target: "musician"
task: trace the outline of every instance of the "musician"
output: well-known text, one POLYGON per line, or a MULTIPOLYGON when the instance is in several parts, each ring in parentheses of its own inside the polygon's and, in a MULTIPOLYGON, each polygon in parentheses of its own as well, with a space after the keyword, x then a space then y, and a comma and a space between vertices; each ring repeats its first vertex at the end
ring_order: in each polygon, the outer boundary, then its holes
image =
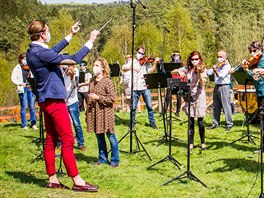
MULTIPOLYGON (((187 68, 182 67, 176 70, 172 70, 174 71, 172 72, 177 74, 182 78, 187 78, 188 83, 189 83, 191 95, 190 104, 190 118, 189 122, 190 126, 190 146, 189 144, 190 149, 194 149, 194 136, 195 132, 194 127, 194 118, 197 117, 198 121, 199 132, 200 136, 201 144, 200 146, 203 151, 206 147, 205 142, 205 131, 203 119, 205 115, 206 107, 206 98, 205 87, 207 75, 203 60, 200 53, 198 51, 195 51, 191 52, 187 60, 187 68)), ((187 116, 188 114, 189 105, 187 101, 185 104, 185 109, 187 116)))
POLYGON ((63 73, 64 81, 67 93, 66 103, 75 131, 77 144, 78 148, 82 151, 86 151, 86 147, 84 145, 84 138, 83 131, 80 120, 79 115, 80 117, 79 105, 77 89, 77 81, 79 72, 78 68, 74 65, 70 65, 70 66, 67 65, 63 66, 62 64, 61 68, 63 73))
POLYGON ((11 79, 13 83, 17 86, 17 88, 16 92, 18 93, 20 104, 21 125, 22 130, 23 129, 28 130, 27 123, 26 112, 26 108, 28 102, 28 106, 30 114, 30 119, 31 127, 35 130, 39 129, 38 128, 36 124, 35 105, 35 101, 33 93, 30 85, 28 81, 28 78, 32 78, 33 76, 27 64, 26 55, 26 53, 22 53, 21 55, 20 53, 18 60, 19 60, 19 64, 15 66, 13 70, 12 71, 11 79))
MULTIPOLYGON (((133 61, 133 93, 132 120, 132 126, 134 127, 136 124, 136 109, 140 96, 141 95, 142 95, 148 111, 148 116, 150 125, 153 129, 157 129, 157 127, 155 123, 154 112, 153 108, 152 107, 152 102, 151 91, 147 88, 144 77, 144 74, 151 73, 155 72, 155 65, 151 66, 153 65, 147 61, 146 61, 142 64, 140 64, 140 59, 143 60, 146 52, 146 49, 143 47, 139 47, 137 50, 136 57, 133 61)), ((121 69, 127 70, 131 70, 132 62, 131 60, 131 63, 126 65, 121 69)))
POLYGON ((89 40, 85 44, 79 51, 72 56, 59 54, 69 43, 72 38, 79 30, 80 23, 78 22, 73 25, 71 29, 71 33, 50 49, 46 44, 50 41, 50 35, 49 28, 44 20, 32 20, 27 27, 27 32, 32 42, 29 46, 27 53, 27 58, 28 64, 35 78, 36 86, 36 94, 38 99, 38 103, 41 109, 44 113, 46 134, 46 140, 44 152, 44 157, 46 165, 46 171, 49 177, 48 188, 69 188, 60 183, 56 175, 55 164, 55 148, 59 137, 61 138, 62 144, 62 157, 69 177, 71 177, 74 183, 72 190, 77 191, 97 191, 98 187, 84 181, 79 174, 73 150, 74 142, 74 137, 70 119, 65 100, 67 95, 61 71, 58 66, 64 60, 69 59, 78 63, 89 53, 99 32, 95 30, 91 32, 89 40))
POLYGON ((209 75, 214 75, 215 87, 214 86, 213 97, 213 124, 207 129, 210 130, 219 127, 220 123, 221 108, 222 109, 223 109, 225 116, 226 127, 225 131, 230 131, 233 125, 232 114, 231 104, 230 91, 230 80, 231 76, 229 72, 231 68, 226 56, 227 56, 226 52, 222 50, 219 50, 217 54, 217 60, 218 60, 217 64, 212 67, 207 73, 209 75))
POLYGON ((90 132, 95 132, 98 144, 98 160, 96 165, 107 164, 108 162, 108 153, 106 145, 105 134, 109 140, 111 148, 111 156, 110 165, 115 169, 119 164, 119 158, 118 143, 116 137, 114 128, 115 122, 114 106, 115 98, 115 92, 113 83, 110 77, 110 70, 109 66, 107 62, 104 58, 98 58, 94 63, 93 70, 94 76, 91 80, 90 85, 89 102, 86 113, 87 131, 90 132))
MULTIPOLYGON (((256 59, 254 59, 255 63, 255 64, 250 67, 252 68, 243 68, 243 64, 237 69, 235 70, 238 71, 246 70, 248 74, 254 78, 255 79, 254 84, 255 90, 256 88, 256 93, 257 97, 258 107, 261 107, 264 103, 264 84, 263 77, 262 77, 264 73, 264 59, 263 46, 260 42, 256 41, 254 41, 249 44, 248 49, 251 54, 251 57, 256 57, 256 59)), ((231 72, 232 73, 234 72, 234 68, 231 72)))
POLYGON ((174 50, 171 56, 171 62, 174 63, 181 63, 181 56, 180 51, 176 50, 174 50))
MULTIPOLYGON (((181 63, 181 56, 180 51, 176 50, 174 50, 173 54, 171 56, 171 63, 181 63)), ((176 96, 176 100, 177 98, 176 105, 176 111, 175 113, 176 117, 179 117, 180 110, 182 102, 181 103, 181 98, 177 93, 176 96)), ((172 70, 171 75, 172 73, 172 78, 181 79, 180 75, 175 74, 172 70)))
MULTIPOLYGON (((125 92, 126 102, 126 112, 130 112, 131 89, 130 84, 131 75, 131 71, 130 69, 128 70, 125 69, 127 64, 131 64, 132 58, 133 57, 129 54, 127 55, 126 56, 125 63, 122 67, 122 74, 120 82, 120 84, 123 84, 124 92, 125 92)), ((138 101, 137 110, 139 112, 141 112, 140 107, 140 100, 138 101)))
POLYGON ((84 76, 84 82, 80 82, 78 85, 78 92, 79 110, 80 112, 85 111, 84 100, 86 105, 87 103, 88 105, 88 97, 89 85, 88 87, 91 77, 92 79, 92 75, 89 70, 86 66, 87 66, 87 62, 83 60, 80 64, 79 62, 80 68, 79 75, 79 79, 81 79, 80 76, 84 76))

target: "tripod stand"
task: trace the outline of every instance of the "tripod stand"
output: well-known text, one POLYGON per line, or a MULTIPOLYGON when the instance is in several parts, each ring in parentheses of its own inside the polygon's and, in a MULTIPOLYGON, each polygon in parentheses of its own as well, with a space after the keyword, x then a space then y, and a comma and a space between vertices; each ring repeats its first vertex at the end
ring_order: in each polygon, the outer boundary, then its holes
MULTIPOLYGON (((191 133, 190 126, 190 119, 188 122, 188 130, 187 134, 188 136, 187 153, 187 170, 183 173, 176 177, 168 181, 161 185, 166 185, 175 180, 179 180, 185 178, 187 178, 195 181, 200 183, 205 187, 207 188, 207 186, 192 173, 190 169, 190 137, 191 133)), ((191 97, 190 88, 187 84, 188 88, 187 96, 188 108, 188 118, 190 118, 190 103, 191 97)))
POLYGON ((261 161, 261 167, 260 165, 261 169, 261 189, 260 198, 264 198, 263 189, 263 140, 264 136, 263 136, 264 120, 263 122, 264 116, 263 117, 264 113, 264 106, 262 105, 263 106, 259 108, 260 120, 260 145, 261 161))
MULTIPOLYGON (((172 162, 179 170, 181 166, 183 165, 172 156, 171 151, 172 135, 171 136, 172 132, 172 118, 171 120, 172 116, 172 98, 170 98, 170 102, 169 103, 170 107, 169 126, 169 153, 166 157, 155 163, 146 169, 149 169, 160 163, 164 162, 168 160, 172 162)), ((170 97, 171 95, 172 89, 172 85, 170 83, 170 97)))
MULTIPOLYGON (((137 135, 136 130, 133 129, 133 124, 132 122, 133 114, 132 110, 134 101, 133 100, 133 94, 134 96, 133 89, 133 85, 134 69, 134 60, 132 60, 131 71, 131 94, 130 113, 130 127, 128 132, 120 139, 118 143, 120 143, 129 133, 130 141, 130 151, 128 152, 132 153, 133 148, 132 147, 132 140, 134 135, 136 143, 137 149, 139 152, 140 150, 140 146, 141 146, 148 157, 151 161, 151 158, 143 145, 139 139, 137 135)), ((144 7, 142 8, 146 8, 146 6, 144 5, 138 0, 136 3, 132 1, 131 1, 130 5, 132 9, 132 53, 131 53, 133 58, 134 56, 134 44, 135 26, 136 26, 135 19, 136 7, 137 3, 139 3, 144 7)))
POLYGON ((42 159, 43 161, 44 147, 44 130, 43 113, 41 109, 40 108, 39 115, 39 139, 38 137, 39 141, 39 146, 41 141, 42 145, 42 150, 40 154, 34 159, 32 161, 33 164, 36 160, 38 160, 42 159))
MULTIPOLYGON (((245 98, 246 107, 245 110, 245 118, 247 130, 247 134, 242 136, 242 137, 236 140, 231 143, 232 144, 236 142, 245 139, 243 138, 247 138, 247 141, 252 143, 256 145, 256 144, 253 138, 257 138, 255 136, 251 135, 249 128, 249 124, 250 124, 249 120, 248 105, 247 88, 247 86, 248 82, 252 82, 248 84, 253 84, 253 83, 252 79, 247 78, 247 76, 243 75, 245 76, 240 75, 236 76, 238 74, 234 73, 234 76, 237 81, 240 82, 241 78, 244 77, 243 79, 244 81, 245 98)), ((237 73, 241 73, 243 72, 237 72, 237 73)), ((246 74, 244 71, 243 73, 245 73, 246 74)))

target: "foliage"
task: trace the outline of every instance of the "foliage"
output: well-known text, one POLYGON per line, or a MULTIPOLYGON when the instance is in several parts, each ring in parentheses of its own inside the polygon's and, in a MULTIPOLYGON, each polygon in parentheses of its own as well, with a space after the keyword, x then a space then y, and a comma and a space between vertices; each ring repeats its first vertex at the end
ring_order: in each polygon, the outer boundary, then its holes
MULTIPOLYGON (((135 48, 142 45, 147 47, 148 55, 153 55, 163 57, 166 63, 170 61, 170 55, 172 51, 177 49, 181 51, 184 63, 192 50, 199 50, 204 58, 206 66, 209 68, 215 63, 216 59, 215 53, 222 48, 228 52, 230 62, 235 66, 239 65, 243 59, 247 58, 249 54, 247 48, 248 44, 254 40, 262 40, 264 29, 264 3, 260 0, 241 0, 237 1, 223 0, 144 0, 148 9, 143 9, 141 5, 137 5, 135 10, 136 15, 135 48), (169 30, 169 32, 165 32, 165 28, 169 30)), ((101 32, 91 52, 85 59, 90 63, 98 56, 104 56, 111 63, 119 62, 122 65, 124 61, 124 55, 131 52, 132 9, 129 1, 120 1, 110 4, 93 4, 89 5, 71 4, 57 4, 52 5, 42 4, 37 0, 29 0, 25 1, 13 0, 0 0, 0 54, 3 59, 8 61, 10 65, 15 65, 18 54, 27 50, 29 42, 26 31, 26 25, 33 19, 43 19, 47 21, 50 26, 52 37, 50 45, 54 44, 62 39, 68 32, 71 26, 75 21, 80 20, 82 24, 81 30, 64 51, 71 54, 75 53, 88 39, 89 33, 94 29, 99 29, 107 21, 112 17, 112 20, 101 32)), ((1 101, 0 106, 10 103, 16 104, 17 100, 11 101, 1 101)), ((3 92, 1 92, 0 98, 5 98, 3 92)), ((4 67, 3 71, 8 69, 4 67)), ((117 92, 120 93, 120 87, 117 92)))
MULTIPOLYGON (((42 160, 31 163, 41 152, 41 144, 31 142, 39 137, 39 132, 31 129, 27 131, 19 129, 19 123, 0 124, 0 135, 1 139, 0 146, 0 197, 103 197, 179 197, 186 198, 190 197, 205 198, 217 197, 222 198, 231 197, 259 197, 260 191, 260 166, 259 155, 252 152, 259 146, 247 142, 247 139, 231 144, 233 140, 240 138, 242 134, 246 134, 246 127, 242 128, 243 114, 237 114, 233 116, 235 125, 230 132, 225 132, 222 127, 206 132, 206 140, 207 149, 203 151, 199 149, 199 132, 195 133, 195 148, 191 151, 190 162, 190 171, 200 180, 208 186, 208 188, 203 187, 200 183, 186 178, 173 181, 165 186, 161 186, 165 182, 185 172, 187 167, 186 145, 187 139, 187 117, 181 112, 181 121, 172 121, 172 150, 171 155, 184 166, 180 170, 169 160, 156 165, 151 170, 147 168, 162 159, 168 156, 168 143, 159 143, 164 134, 162 118, 155 114, 159 130, 154 130, 144 124, 148 122, 146 110, 137 115, 136 133, 152 160, 150 161, 141 147, 141 152, 129 153, 130 145, 130 135, 126 136, 119 144, 121 162, 119 167, 114 169, 107 165, 93 166, 97 159, 97 147, 96 138, 93 133, 85 133, 85 144, 88 149, 85 153, 75 148, 75 153, 80 174, 86 181, 100 186, 98 193, 78 193, 68 190, 57 190, 44 188, 48 181, 45 172, 45 166, 42 160), (257 176, 257 184, 253 185, 257 176), (254 187, 249 196, 249 190, 254 187)), ((118 141, 127 133, 129 123, 129 113, 116 113, 122 120, 116 119, 116 129, 118 141)), ((59 178, 62 183, 71 187, 73 182, 66 174, 59 178)), ((250 126, 251 135, 259 136, 259 126, 250 126)), ((205 123, 206 128, 212 123, 212 116, 206 116, 205 123)), ((81 118, 82 126, 86 132, 83 112, 81 118)), ((135 137, 133 136, 133 146, 132 151, 136 151, 135 137)), ((56 163, 56 171, 59 167, 58 157, 56 163)), ((62 164, 62 172, 66 173, 65 168, 62 164)), ((258 145, 260 139, 254 139, 258 145)), ((221 126, 226 125, 221 121, 221 126)), ((224 120, 223 114, 220 120, 224 120)), ((199 129, 196 124, 195 129, 199 129)))

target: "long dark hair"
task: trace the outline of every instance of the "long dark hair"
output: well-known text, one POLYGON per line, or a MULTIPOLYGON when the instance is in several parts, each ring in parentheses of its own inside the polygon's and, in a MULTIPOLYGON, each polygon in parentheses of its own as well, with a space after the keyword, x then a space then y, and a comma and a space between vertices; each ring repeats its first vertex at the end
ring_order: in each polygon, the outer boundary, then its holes
POLYGON ((200 59, 200 63, 199 63, 203 68, 204 66, 203 58, 202 58, 200 53, 198 51, 194 51, 192 52, 191 52, 187 60, 187 65, 189 70, 190 69, 194 67, 194 66, 191 61, 192 57, 196 55, 198 55, 199 59, 200 59))

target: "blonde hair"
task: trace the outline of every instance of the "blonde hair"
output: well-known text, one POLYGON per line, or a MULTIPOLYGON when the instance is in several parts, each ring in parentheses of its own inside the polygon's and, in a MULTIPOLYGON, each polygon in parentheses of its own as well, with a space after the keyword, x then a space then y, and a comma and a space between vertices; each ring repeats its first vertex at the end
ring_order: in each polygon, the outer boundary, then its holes
POLYGON ((41 32, 45 32, 46 28, 46 24, 44 20, 36 20, 36 19, 32 21, 28 24, 27 29, 27 31, 28 35, 31 40, 31 41, 35 41, 39 39, 41 32))
POLYGON ((101 57, 99 57, 93 62, 95 63, 97 61, 101 62, 101 64, 103 71, 103 76, 105 77, 109 77, 110 79, 110 70, 108 62, 106 61, 107 60, 101 57))

